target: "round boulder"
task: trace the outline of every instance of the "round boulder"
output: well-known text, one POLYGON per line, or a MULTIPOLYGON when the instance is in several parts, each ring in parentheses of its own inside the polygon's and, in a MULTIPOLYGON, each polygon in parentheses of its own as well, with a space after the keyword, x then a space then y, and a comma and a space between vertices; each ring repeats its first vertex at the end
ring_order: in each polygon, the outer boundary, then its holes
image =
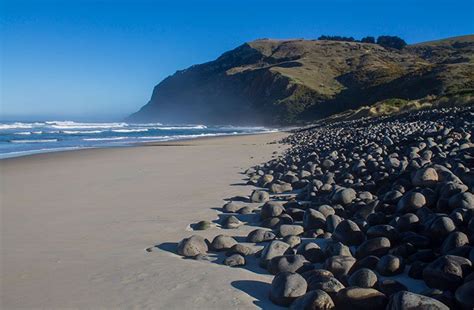
POLYGON ((296 273, 284 272, 274 277, 271 285, 270 296, 270 300, 274 303, 281 306, 287 306, 291 304, 295 299, 305 294, 307 289, 307 284, 305 279, 300 275, 296 273))
POLYGON ((187 257, 194 257, 201 254, 201 255, 205 255, 206 254, 208 250, 208 246, 206 240, 202 237, 197 235, 193 235, 193 236, 184 239, 178 244, 177 251, 178 254, 187 257))
POLYGON ((336 294, 335 302, 337 309, 346 310, 363 310, 368 309, 375 310, 380 309, 380 310, 384 309, 387 304, 388 300, 386 296, 382 293, 377 290, 370 288, 349 287, 341 290, 336 294))
POLYGON ((229 236, 225 235, 217 235, 213 240, 211 244, 211 248, 216 251, 222 251, 230 249, 230 248, 236 244, 237 244, 237 241, 233 238, 229 236))
POLYGON ((438 300, 425 296, 406 291, 401 291, 391 296, 389 303, 386 310, 449 310, 449 308, 438 300))
POLYGON ((318 289, 308 292, 304 295, 298 298, 291 304, 290 309, 293 310, 331 310, 335 309, 334 303, 330 296, 325 292, 321 290, 318 289))

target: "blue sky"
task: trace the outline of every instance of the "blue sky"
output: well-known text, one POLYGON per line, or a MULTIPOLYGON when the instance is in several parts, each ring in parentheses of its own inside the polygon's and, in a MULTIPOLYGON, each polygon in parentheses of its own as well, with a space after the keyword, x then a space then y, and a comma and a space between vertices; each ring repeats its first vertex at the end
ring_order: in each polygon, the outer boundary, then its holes
POLYGON ((382 0, 364 1, 331 0, 323 1, 261 1, 257 0, 221 1, 204 0, 200 1, 88 0, 0 0, 1 64, 1 99, 0 114, 4 118, 119 119, 136 110, 148 101, 154 85, 167 76, 196 63, 213 60, 224 52, 248 41, 259 38, 315 38, 323 34, 353 36, 357 38, 368 35, 378 36, 384 34, 397 35, 412 43, 459 35, 474 33, 474 1, 422 1, 410 0, 386 1, 382 0))

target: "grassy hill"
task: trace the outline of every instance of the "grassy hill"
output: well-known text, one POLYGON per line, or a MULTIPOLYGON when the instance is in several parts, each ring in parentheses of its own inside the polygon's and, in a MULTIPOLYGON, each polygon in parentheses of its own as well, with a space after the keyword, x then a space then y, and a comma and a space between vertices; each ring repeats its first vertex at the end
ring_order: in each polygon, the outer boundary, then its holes
POLYGON ((155 87, 150 101, 139 111, 128 119, 135 121, 152 121, 189 123, 246 124, 296 124, 316 120, 343 112, 377 104, 385 100, 395 98, 410 100, 459 96, 469 98, 474 92, 474 36, 464 36, 406 46, 403 50, 385 48, 376 44, 353 42, 310 40, 278 40, 264 39, 246 43, 210 62, 179 71, 164 80, 155 87))

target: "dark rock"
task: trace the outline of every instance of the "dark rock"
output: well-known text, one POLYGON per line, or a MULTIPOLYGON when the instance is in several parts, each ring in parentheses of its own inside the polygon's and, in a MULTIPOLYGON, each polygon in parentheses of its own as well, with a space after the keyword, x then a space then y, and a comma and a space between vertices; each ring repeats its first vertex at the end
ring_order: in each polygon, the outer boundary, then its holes
POLYGON ((348 245, 359 245, 363 242, 365 238, 364 234, 356 223, 350 220, 343 220, 336 228, 332 236, 333 239, 348 245))
POLYGON ((325 292, 321 290, 317 289, 318 290, 309 291, 304 295, 298 298, 291 304, 290 309, 295 310, 331 310, 335 309, 334 303, 330 296, 325 292))
POLYGON ((259 190, 254 190, 256 191, 253 191, 250 197, 250 201, 252 202, 259 203, 263 203, 269 201, 270 198, 268 192, 263 191, 259 190))
POLYGON ((184 239, 178 244, 177 251, 178 254, 187 257, 194 257, 198 255, 206 255, 206 254, 208 250, 208 246, 206 240, 202 237, 197 235, 193 235, 193 236, 184 239))
POLYGON ((308 230, 315 229, 321 229, 325 228, 326 224, 326 219, 322 213, 316 210, 312 209, 307 209, 304 214, 303 219, 303 223, 304 229, 308 230))
POLYGON ((451 251, 455 249, 463 246, 469 244, 469 240, 467 235, 462 232, 456 231, 454 231, 449 234, 443 242, 442 246, 441 247, 441 254, 447 254, 451 251))
POLYGON ((243 206, 244 205, 231 201, 227 203, 223 206, 223 212, 228 213, 235 213, 239 211, 243 206))
POLYGON ((349 273, 350 274, 362 268, 367 268, 371 270, 373 270, 377 267, 376 266, 380 259, 378 257, 371 255, 372 256, 367 256, 361 259, 357 260, 355 264, 352 267, 349 273))
POLYGON ((314 275, 314 276, 309 277, 307 281, 308 283, 308 290, 312 291, 313 290, 319 289, 324 291, 329 294, 332 298, 336 295, 338 291, 344 288, 344 285, 338 280, 334 277, 329 275, 317 275, 319 276, 314 275))
POLYGON ((243 256, 247 256, 253 254, 254 252, 255 251, 251 248, 245 245, 241 244, 236 244, 232 246, 226 253, 227 256, 230 256, 234 254, 239 254, 243 256))
POLYGON ((228 257, 224 260, 224 264, 231 267, 241 266, 245 265, 246 262, 244 256, 243 256, 239 254, 234 254, 228 257))
POLYGON ((384 280, 379 280, 377 283, 377 289, 381 292, 387 296, 390 296, 398 292, 403 291, 408 291, 408 288, 403 284, 398 281, 391 279, 382 279, 384 280))
POLYGON ((425 196, 421 193, 417 192, 407 192, 398 202, 397 207, 397 211, 401 213, 414 212, 416 212, 417 209, 421 208, 426 205, 426 200, 425 196))
POLYGON ((230 249, 233 246, 237 243, 235 239, 229 236, 225 235, 217 235, 213 240, 211 244, 211 248, 216 251, 222 251, 230 249))
POLYGON ((384 276, 391 276, 399 274, 403 272, 405 266, 402 258, 392 255, 386 255, 381 257, 376 267, 376 271, 380 274, 384 276))
POLYGON ((204 221, 200 221, 194 225, 193 229, 196 230, 206 230, 210 228, 212 224, 211 223, 211 222, 203 220, 204 221))
POLYGON ((248 237, 247 235, 247 240, 248 242, 257 243, 263 242, 270 241, 276 238, 276 235, 272 232, 267 230, 261 229, 256 229, 249 233, 248 237))
POLYGON ((355 190, 351 188, 346 188, 335 192, 334 196, 333 197, 333 202, 338 203, 343 205, 347 205, 351 203, 357 196, 357 194, 355 190))
POLYGON ((387 304, 388 300, 386 296, 382 293, 377 290, 370 288, 366 288, 350 287, 341 290, 336 294, 335 302, 337 309, 346 310, 355 310, 362 309, 360 310, 370 309, 374 310, 378 309, 383 310, 387 304))
POLYGON ((349 256, 334 256, 326 259, 325 264, 325 269, 326 269, 330 271, 334 274, 336 278, 340 279, 347 275, 349 271, 356 261, 357 260, 353 257, 349 256))
POLYGON ((416 261, 412 263, 408 272, 408 276, 415 279, 423 279, 423 271, 427 264, 427 263, 422 262, 418 261, 416 261))
POLYGON ((281 272, 301 272, 304 268, 305 265, 308 265, 308 262, 303 255, 295 254, 297 255, 286 255, 274 257, 268 262, 267 268, 270 273, 275 275, 281 272))
POLYGON ((284 237, 292 235, 295 236, 301 235, 304 231, 304 230, 303 226, 298 225, 294 225, 284 224, 280 226, 278 230, 278 233, 280 237, 284 237))
POLYGON ((358 258, 362 258, 370 255, 379 256, 385 255, 389 250, 391 245, 390 240, 384 237, 376 237, 378 238, 369 239, 367 240, 358 247, 356 251, 356 257, 358 258))
POLYGON ((286 306, 290 305, 295 299, 305 294, 307 289, 307 284, 305 279, 300 275, 296 273, 283 272, 274 277, 271 285, 270 296, 271 301, 277 305, 286 306))
POLYGON ((457 287, 461 285, 463 277, 463 269, 470 269, 472 265, 470 261, 464 258, 450 255, 447 255, 440 257, 433 262, 427 265, 423 271, 423 278, 428 286, 432 288, 436 288, 444 290, 449 290, 453 291, 457 289, 457 287))
POLYGON ((387 306, 386 310, 450 310, 447 306, 435 299, 421 295, 405 291, 401 291, 391 296, 389 303, 387 306))
POLYGON ((377 275, 371 270, 366 268, 362 268, 352 273, 348 280, 348 282, 349 286, 353 286, 365 288, 372 288, 377 282, 377 275))
POLYGON ((284 208, 281 202, 271 201, 267 201, 262 207, 260 212, 260 216, 262 220, 273 217, 277 217, 281 215, 284 211, 284 208))
POLYGON ((368 238, 384 237, 388 238, 391 242, 397 241, 400 237, 399 233, 393 226, 389 225, 376 225, 371 227, 367 230, 366 234, 368 238))
POLYGON ((465 283, 458 288, 455 293, 455 299, 457 303, 461 308, 466 310, 469 309, 474 309, 474 281, 470 281, 465 283))
POLYGON ((243 225, 243 223, 236 217, 232 215, 232 216, 225 217, 222 224, 222 227, 226 229, 235 229, 243 225))
POLYGON ((448 234, 456 229, 456 227, 453 222, 449 217, 445 216, 440 216, 435 219, 430 226, 429 230, 431 234, 432 237, 436 239, 444 239, 448 234))
POLYGON ((284 255, 285 253, 290 247, 287 243, 277 240, 275 240, 266 245, 262 251, 260 259, 260 266, 265 267, 266 267, 268 263, 271 259, 275 257, 284 255))

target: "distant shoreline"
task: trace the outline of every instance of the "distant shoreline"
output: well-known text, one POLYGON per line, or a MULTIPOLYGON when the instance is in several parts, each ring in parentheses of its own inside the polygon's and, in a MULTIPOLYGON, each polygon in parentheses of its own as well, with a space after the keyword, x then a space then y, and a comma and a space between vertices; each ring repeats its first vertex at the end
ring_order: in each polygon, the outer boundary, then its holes
POLYGON ((21 152, 22 154, 10 156, 3 156, 6 154, 0 154, 0 161, 9 160, 20 158, 42 155, 83 151, 90 150, 101 150, 121 148, 156 146, 163 146, 172 145, 176 146, 180 143, 186 143, 194 141, 209 140, 227 137, 238 137, 256 135, 265 135, 275 133, 283 133, 296 128, 292 128, 290 129, 281 129, 264 132, 245 133, 237 134, 225 134, 210 136, 179 138, 166 140, 162 140, 143 142, 136 142, 111 146, 83 147, 67 147, 59 149, 48 149, 42 150, 21 152))

